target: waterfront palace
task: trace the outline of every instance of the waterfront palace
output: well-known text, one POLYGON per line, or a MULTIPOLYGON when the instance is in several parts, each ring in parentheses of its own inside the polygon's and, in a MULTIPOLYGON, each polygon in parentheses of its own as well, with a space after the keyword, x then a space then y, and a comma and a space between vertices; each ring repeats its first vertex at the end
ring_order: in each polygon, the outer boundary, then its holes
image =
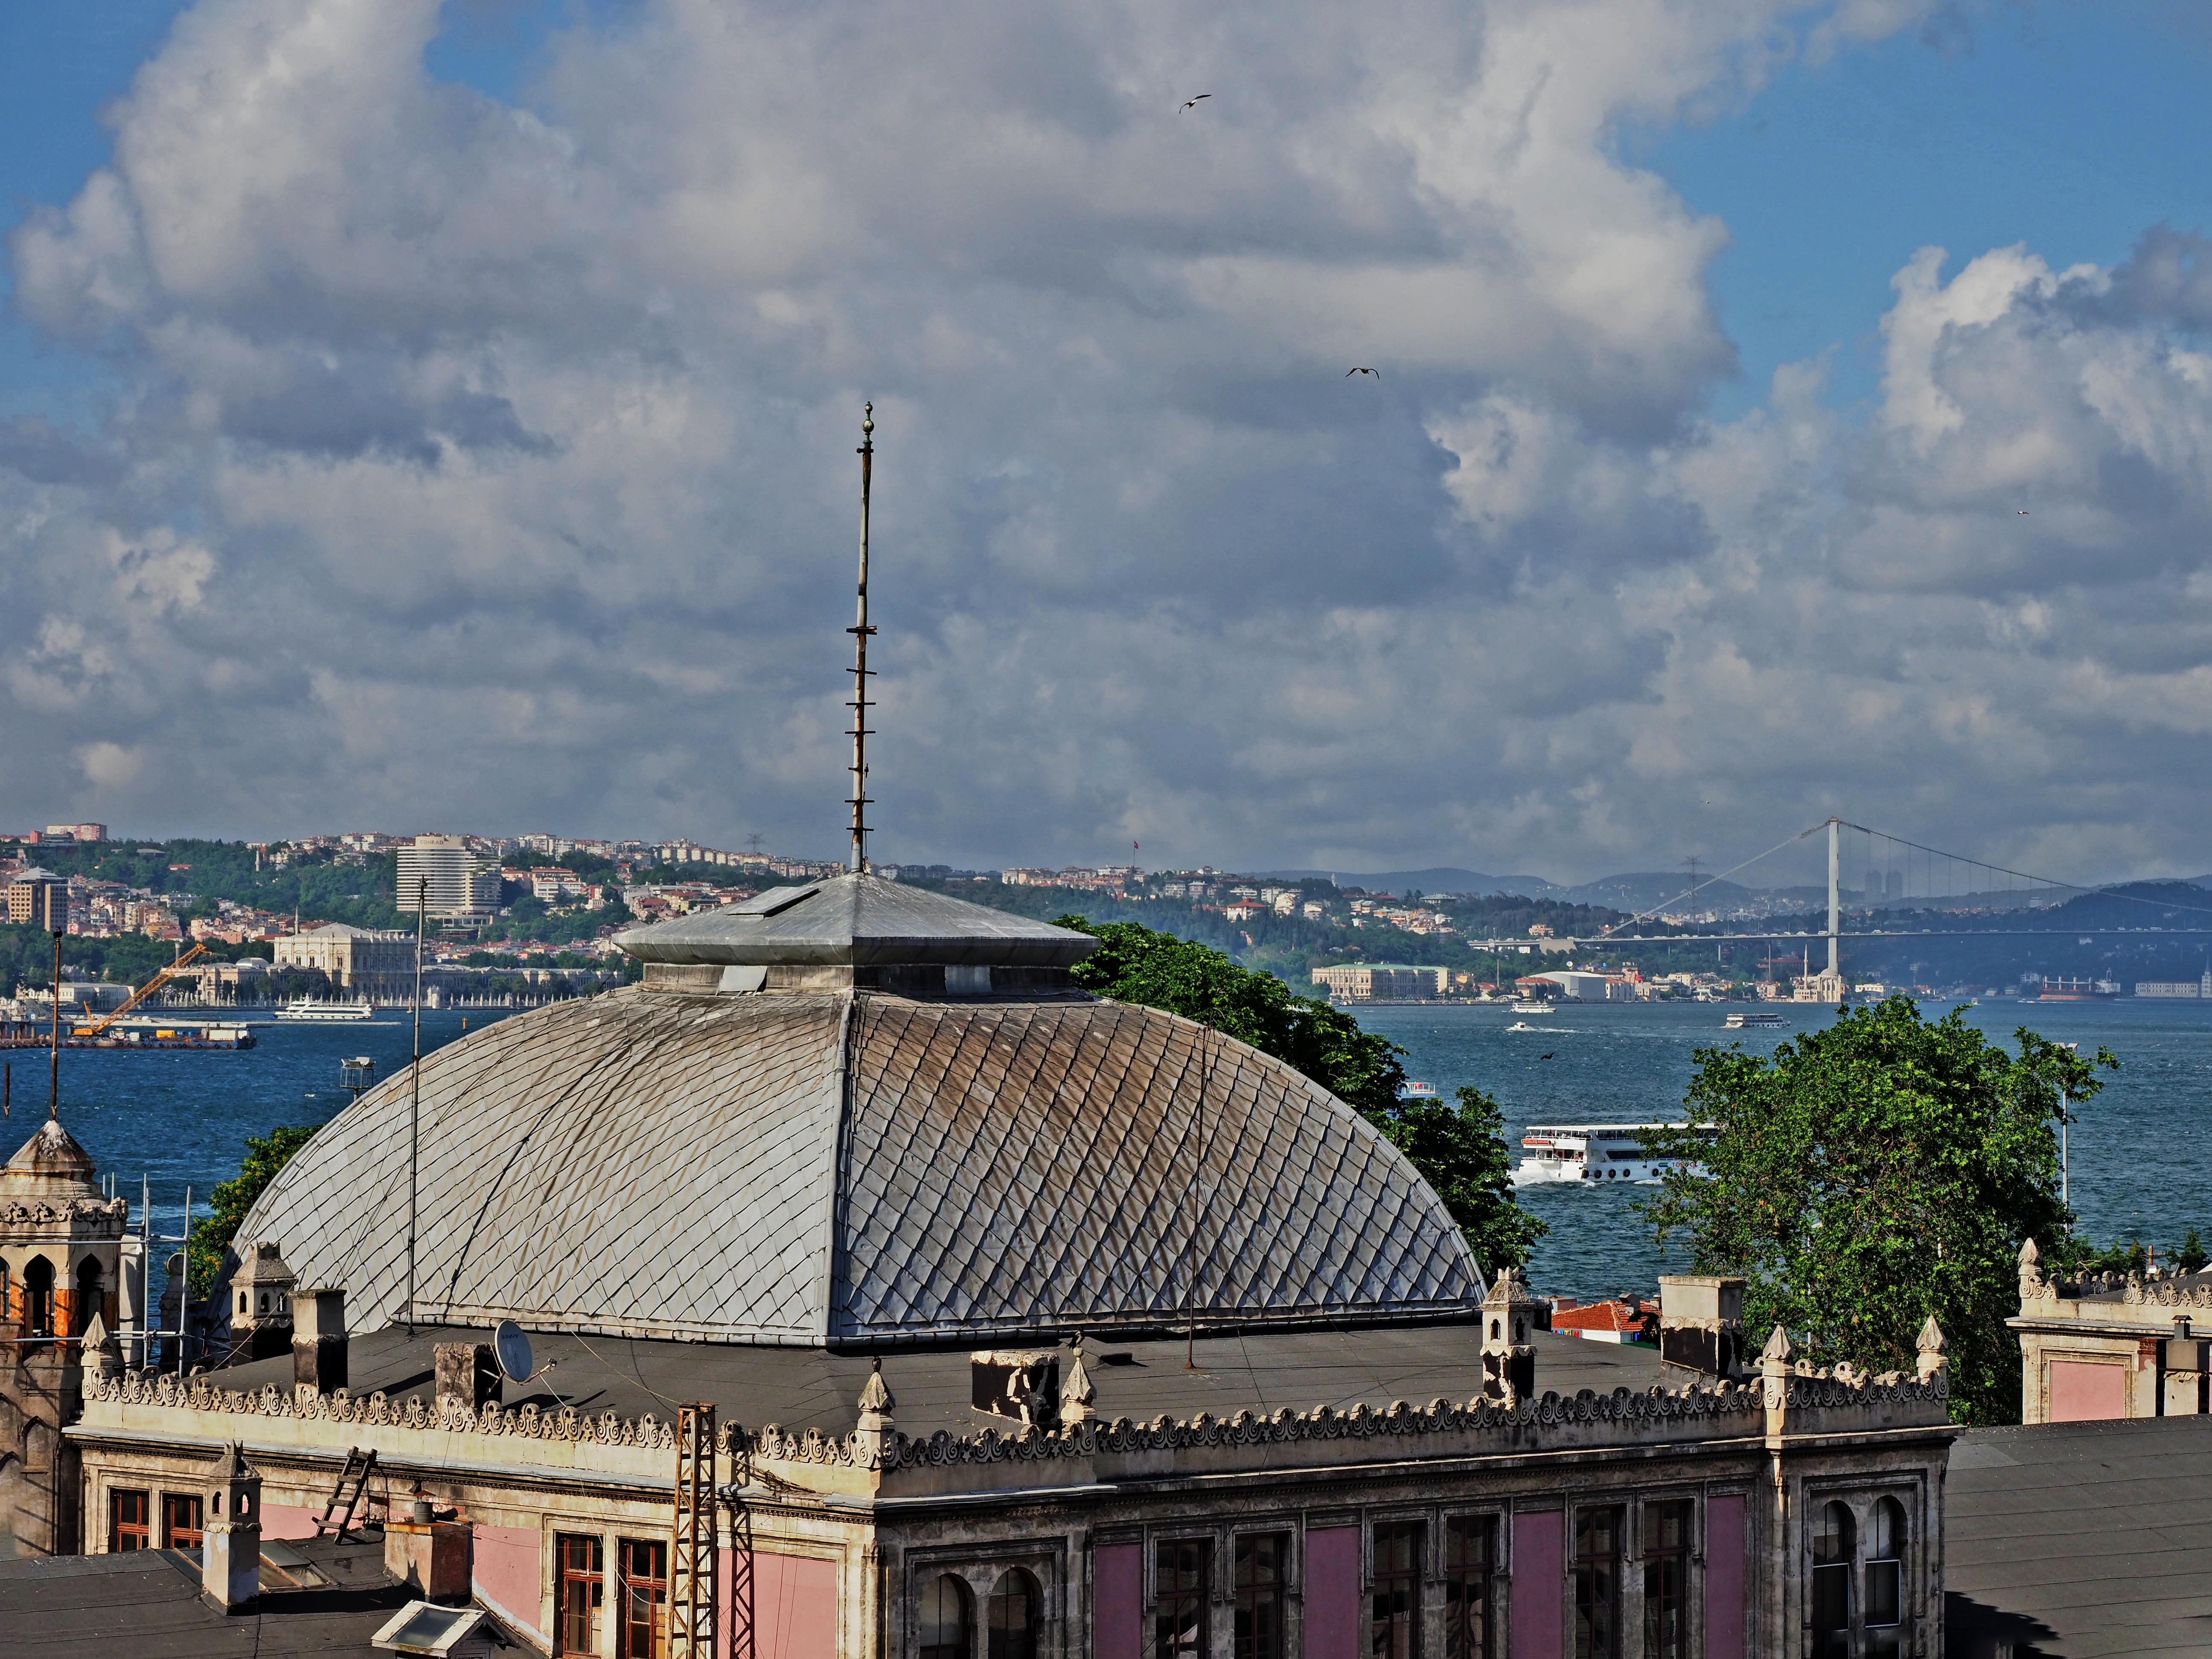
MULTIPOLYGON (((1485 1273, 1434 1191, 1357 1113, 1288 1066, 1182 1018, 1086 995, 1070 982, 1087 937, 857 873, 629 933, 642 984, 510 1018, 470 1035, 365 1094, 297 1153, 246 1217, 221 1294, 231 1363, 178 1376, 173 1346, 146 1339, 125 1212, 59 1121, 44 1125, 0 1175, 0 1504, 20 1548, 43 1556, 198 1551, 156 1575, 185 1617, 276 1608, 331 1572, 327 1510, 390 1595, 460 1602, 524 1650, 609 1656, 712 1652, 754 1659, 1560 1659, 1565 1656, 1938 1655, 1943 1648, 1948 1362, 1931 1322, 1914 1372, 1874 1376, 1796 1364, 1782 1335, 1746 1344, 1735 1279, 1668 1280, 1662 1352, 1553 1336, 1517 1274, 1485 1273)), ((0 1620, 61 1603, 120 1620, 108 1579, 0 1577, 0 1620)))

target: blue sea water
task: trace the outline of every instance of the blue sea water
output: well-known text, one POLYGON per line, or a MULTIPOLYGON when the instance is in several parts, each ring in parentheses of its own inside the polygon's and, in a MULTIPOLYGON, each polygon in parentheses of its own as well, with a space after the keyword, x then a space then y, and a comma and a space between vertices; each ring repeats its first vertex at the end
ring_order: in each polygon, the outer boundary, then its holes
MULTIPOLYGON (((1833 1009, 1784 1004, 1783 1028, 1726 1031, 1727 1005, 1629 1003, 1568 1006, 1552 1015, 1527 1017, 1531 1031, 1508 1030, 1520 1018, 1498 1007, 1390 1005, 1357 1011, 1360 1024, 1403 1046, 1408 1076, 1433 1084, 1447 1099, 1457 1086, 1474 1083, 1498 1099, 1514 1152, 1528 1123, 1644 1121, 1679 1115, 1698 1048, 1740 1042, 1749 1053, 1767 1054, 1789 1036, 1832 1021, 1833 1009)), ((2212 1239, 2212 1207, 2205 1202, 2212 1166, 2212 1002, 2122 1000, 2094 1003, 2026 1003, 1998 999, 1968 1007, 1967 1020, 2007 1047, 2023 1025, 2055 1042, 2077 1042, 2085 1055, 2107 1047, 2121 1063, 2069 1133, 2069 1192, 2084 1231, 2097 1240, 2134 1237, 2163 1247, 2197 1225, 2212 1239)), ((1658 1273, 1686 1270, 1681 1257, 1661 1252, 1635 1206, 1656 1188, 1627 1182, 1587 1187, 1557 1184, 1520 1188, 1520 1200, 1552 1226, 1529 1263, 1530 1285, 1540 1292, 1588 1296, 1654 1288, 1658 1273)), ((1922 1010, 1931 1019, 1956 1005, 1929 1002, 1922 1010)))
MULTIPOLYGON (((246 1136, 265 1134, 273 1126, 321 1124, 349 1102, 339 1074, 342 1059, 366 1054, 374 1061, 378 1080, 406 1069, 413 1036, 406 1012, 384 1012, 370 1021, 341 1024, 260 1022, 254 1027, 258 1046, 248 1050, 63 1050, 59 1101, 64 1123, 131 1204, 131 1226, 138 1226, 142 1178, 149 1183, 155 1231, 176 1234, 189 1187, 196 1216, 204 1214, 211 1187, 237 1173, 246 1136)), ((0 1126, 0 1142, 9 1153, 46 1115, 50 1056, 43 1050, 10 1049, 0 1054, 12 1072, 9 1119, 0 1126)), ((490 1021, 507 1017, 505 1010, 424 1012, 422 1042, 426 1054, 490 1021)))
MULTIPOLYGON (((64 1051, 61 1109, 68 1127, 131 1200, 136 1225, 142 1176, 150 1183, 157 1231, 175 1232, 187 1186, 198 1212, 213 1185, 236 1172, 246 1138, 280 1123, 321 1123, 345 1105, 339 1060, 368 1054, 381 1079, 404 1069, 411 1037, 406 1016, 390 1012, 361 1024, 264 1024, 252 1051, 64 1051)), ((1517 1018, 1501 1008, 1438 1006, 1382 1006, 1358 1011, 1362 1024, 1405 1047, 1407 1072, 1444 1093, 1472 1082, 1499 1099, 1513 1146, 1529 1121, 1643 1121, 1678 1112, 1698 1048, 1739 1042, 1753 1053, 1832 1018, 1832 1010, 1787 1005, 1781 1030, 1726 1032, 1722 1006, 1623 1003, 1574 1006, 1526 1020, 1533 1031, 1509 1031, 1517 1018)), ((2212 1222, 2204 1198, 2212 1172, 2212 1002, 2125 1000, 2089 1004, 2024 1004, 1999 1000, 1969 1009, 1967 1018, 1997 1040, 2025 1024, 2051 1039, 2110 1048, 2122 1062, 2070 1134, 2071 1194, 2086 1231, 2096 1239, 2138 1237, 2161 1246, 2212 1222)), ((1652 1287, 1668 1264, 1633 1206, 1653 1189, 1626 1184, 1522 1188, 1522 1200, 1552 1225, 1531 1263, 1530 1281, 1540 1291, 1583 1296, 1652 1287)), ((42 1051, 16 1049, 0 1056, 13 1068, 12 1115, 0 1126, 0 1156, 28 1135, 45 1115, 48 1060, 42 1051)), ((504 1015, 498 1010, 424 1013, 426 1053, 504 1015)))

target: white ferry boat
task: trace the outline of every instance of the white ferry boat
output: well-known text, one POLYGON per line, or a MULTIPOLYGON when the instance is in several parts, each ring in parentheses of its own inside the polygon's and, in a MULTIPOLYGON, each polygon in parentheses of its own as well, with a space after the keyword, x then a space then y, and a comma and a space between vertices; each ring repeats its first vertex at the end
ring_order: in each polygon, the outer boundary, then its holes
POLYGON ((1725 1015, 1724 1028, 1731 1030, 1777 1027, 1784 1024, 1784 1017, 1777 1012, 1735 1012, 1725 1015))
POLYGON ((1681 1127, 1679 1124, 1531 1125, 1522 1138, 1525 1152, 1514 1174, 1516 1185, 1626 1181, 1656 1182, 1674 1169, 1697 1169, 1694 1161, 1656 1157, 1645 1149, 1643 1138, 1655 1129, 1681 1127))
POLYGON ((368 1001, 360 1000, 350 1001, 319 1001, 301 996, 276 1011, 275 1018, 280 1021, 348 1022, 368 1021, 373 1018, 374 1010, 368 1001))
POLYGON ((1510 1011, 1516 1015, 1547 1014, 1553 1012, 1554 1005, 1552 1000, 1534 997, 1516 998, 1510 1005, 1510 1011))

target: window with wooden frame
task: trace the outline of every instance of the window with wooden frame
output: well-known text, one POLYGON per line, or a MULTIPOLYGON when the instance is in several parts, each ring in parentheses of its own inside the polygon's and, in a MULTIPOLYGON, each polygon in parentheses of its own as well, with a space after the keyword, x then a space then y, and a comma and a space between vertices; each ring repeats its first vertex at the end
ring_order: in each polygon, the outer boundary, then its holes
POLYGON ((1443 1540, 1444 1659, 1489 1659, 1492 1651, 1492 1577, 1497 1522, 1492 1516, 1454 1516, 1445 1518, 1443 1540))
POLYGON ((1620 1506, 1590 1506, 1575 1511, 1574 1552, 1571 1567, 1575 1606, 1575 1659, 1620 1659, 1621 1552, 1624 1512, 1620 1506))
POLYGON ((1012 1567, 1001 1573, 993 1588, 988 1611, 988 1659, 1036 1659, 1043 1598, 1036 1580, 1028 1571, 1012 1567))
POLYGON ((1420 1659, 1420 1587, 1423 1524, 1415 1521, 1377 1523, 1373 1529, 1370 1605, 1369 1659, 1420 1659))
POLYGON ((968 1587, 959 1574, 944 1573, 931 1580, 923 1589, 919 1603, 917 1625, 920 1659, 971 1659, 973 1646, 972 1601, 968 1587))
POLYGON ((149 1517, 149 1493, 138 1490, 115 1490, 111 1492, 109 1542, 111 1553, 145 1550, 152 1547, 149 1517))
POLYGON ((668 1543, 664 1540, 620 1540, 620 1603, 619 1659, 666 1659, 668 1646, 668 1543))
POLYGON ((1155 1546, 1155 1599, 1153 1659, 1206 1659, 1210 1649, 1209 1593, 1210 1541, 1204 1540, 1159 1540, 1155 1546))
POLYGON ((161 1546, 168 1548, 198 1550, 203 1543, 203 1499, 200 1494, 165 1492, 161 1496, 161 1546))
POLYGON ((1285 1659, 1289 1540, 1287 1534, 1269 1533, 1237 1535, 1234 1547, 1234 1585, 1236 1595, 1235 1659, 1285 1659))
POLYGON ((1894 1498, 1879 1498, 1874 1510, 1868 1559, 1865 1565, 1863 1615, 1867 1659, 1896 1659, 1901 1650, 1905 1602, 1905 1554, 1906 1540, 1906 1521, 1904 1508, 1894 1498))
POLYGON ((600 1536, 586 1534, 556 1534, 556 1652, 559 1655, 595 1655, 599 1650, 599 1633, 605 1596, 604 1544, 600 1536))
POLYGON ((1688 1586, 1693 1508, 1688 1500, 1647 1501, 1643 1507, 1642 1542, 1643 1570, 1643 1649, 1644 1659, 1689 1659, 1688 1586))
POLYGON ((1823 1504, 1815 1518, 1813 1540, 1810 1604, 1813 1659, 1851 1659, 1851 1583, 1856 1527, 1849 1508, 1839 1500, 1823 1504))
POLYGON ((54 1334, 54 1269, 44 1257, 35 1257, 26 1265, 23 1273, 24 1327, 27 1336, 49 1337, 54 1334))

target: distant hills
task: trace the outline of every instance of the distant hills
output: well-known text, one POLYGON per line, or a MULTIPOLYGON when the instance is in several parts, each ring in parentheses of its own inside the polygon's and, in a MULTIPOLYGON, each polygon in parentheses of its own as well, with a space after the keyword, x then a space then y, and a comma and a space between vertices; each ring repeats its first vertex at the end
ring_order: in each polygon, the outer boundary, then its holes
POLYGON ((1373 873, 1316 869, 1278 870, 1256 872, 1264 878, 1294 880, 1314 878, 1331 878, 1340 887, 1359 887, 1371 892, 1401 895, 1416 890, 1426 893, 1455 892, 1484 895, 1500 892, 1531 898, 1556 898, 1565 890, 1550 882, 1533 876, 1497 876, 1453 867, 1373 873))

